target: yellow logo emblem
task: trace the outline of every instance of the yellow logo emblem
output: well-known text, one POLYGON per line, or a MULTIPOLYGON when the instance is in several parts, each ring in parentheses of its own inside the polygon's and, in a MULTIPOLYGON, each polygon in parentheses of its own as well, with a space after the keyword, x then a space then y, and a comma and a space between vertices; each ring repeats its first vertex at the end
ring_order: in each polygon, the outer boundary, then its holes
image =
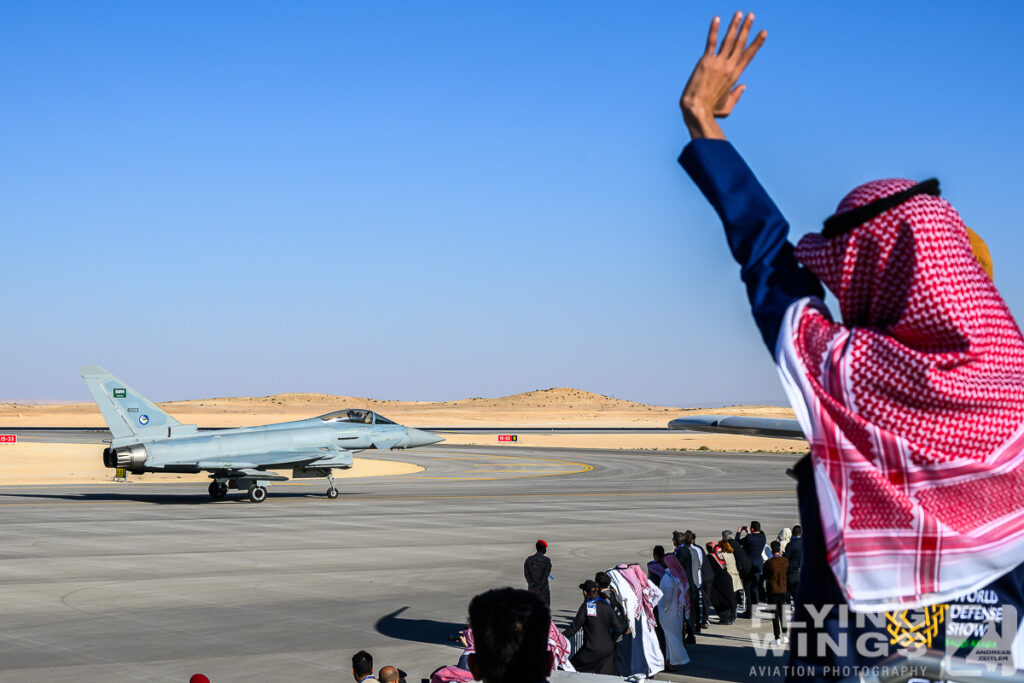
POLYGON ((947 603, 914 609, 886 612, 886 629, 890 637, 889 643, 901 648, 915 649, 919 647, 930 648, 934 639, 938 634, 940 625, 944 623, 948 607, 947 603))

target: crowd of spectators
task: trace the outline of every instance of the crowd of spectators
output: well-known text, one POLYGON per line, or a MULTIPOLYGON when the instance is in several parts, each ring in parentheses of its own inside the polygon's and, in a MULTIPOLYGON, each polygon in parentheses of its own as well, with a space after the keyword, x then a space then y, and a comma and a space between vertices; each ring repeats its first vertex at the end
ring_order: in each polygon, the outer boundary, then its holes
POLYGON ((751 618, 760 604, 770 609, 776 644, 787 644, 785 609, 795 598, 803 556, 803 540, 800 525, 780 530, 774 540, 769 540, 757 520, 701 544, 692 530, 672 532, 672 551, 658 544, 645 569, 634 563, 617 564, 580 583, 581 601, 571 622, 560 633, 551 620, 549 583, 552 561, 547 557, 548 543, 538 539, 535 553, 523 562, 527 591, 502 589, 477 596, 470 605, 470 627, 459 635, 465 651, 457 664, 440 668, 432 674, 431 683, 480 680, 492 682, 545 680, 552 668, 641 679, 664 670, 673 671, 690 662, 686 647, 713 625, 731 625, 739 618, 751 618), (493 662, 502 660, 501 668, 514 666, 505 660, 524 647, 527 630, 547 654, 523 660, 529 670, 519 670, 511 678, 493 662), (486 649, 489 665, 481 666, 481 653, 486 649))
MULTIPOLYGON (((488 683, 542 683, 553 669, 620 676, 639 680, 662 671, 673 671, 690 662, 686 647, 713 625, 731 625, 739 618, 750 618, 759 604, 769 606, 777 645, 787 643, 785 609, 794 599, 804 552, 801 527, 784 528, 770 542, 756 520, 747 526, 721 532, 720 538, 701 544, 692 530, 672 532, 672 551, 658 544, 645 568, 635 563, 617 564, 580 583, 581 602, 571 622, 561 632, 551 619, 549 582, 552 561, 546 556, 548 544, 538 539, 535 552, 523 564, 528 590, 500 588, 475 596, 469 604, 469 626, 455 636, 463 650, 457 662, 434 669, 429 683, 459 683, 479 680, 488 683)), ((406 672, 389 664, 374 671, 373 657, 364 650, 352 656, 352 676, 357 683, 406 683, 406 672)), ((209 683, 205 676, 197 674, 191 683, 209 683)))
POLYGON ((803 556, 802 530, 799 525, 781 530, 775 540, 769 542, 757 520, 734 531, 724 529, 718 539, 701 544, 692 530, 672 532, 672 552, 659 545, 654 547, 647 569, 650 582, 663 592, 657 609, 659 638, 665 657, 665 670, 671 671, 689 662, 686 645, 696 643, 698 636, 712 625, 712 614, 719 625, 731 625, 739 618, 750 618, 759 603, 773 606, 773 630, 777 644, 787 643, 784 607, 794 600, 803 556))

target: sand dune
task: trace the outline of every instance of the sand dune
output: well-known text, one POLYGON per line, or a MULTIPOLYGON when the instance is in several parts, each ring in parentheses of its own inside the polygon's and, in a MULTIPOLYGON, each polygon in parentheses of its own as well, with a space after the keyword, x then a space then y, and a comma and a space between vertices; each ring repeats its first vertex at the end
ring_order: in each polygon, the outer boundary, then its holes
MULTIPOLYGON (((502 425, 542 427, 576 426, 585 427, 663 427, 673 418, 690 414, 729 414, 793 418, 790 408, 743 405, 706 409, 683 408, 650 405, 628 401, 572 388, 553 388, 495 398, 472 398, 443 402, 417 402, 381 400, 372 398, 298 393, 279 394, 263 397, 229 397, 164 402, 157 405, 181 421, 211 427, 244 426, 311 417, 345 407, 367 407, 400 423, 418 427, 464 427, 502 425)), ((100 426, 104 423, 94 403, 42 404, 0 403, 0 426, 100 426)))

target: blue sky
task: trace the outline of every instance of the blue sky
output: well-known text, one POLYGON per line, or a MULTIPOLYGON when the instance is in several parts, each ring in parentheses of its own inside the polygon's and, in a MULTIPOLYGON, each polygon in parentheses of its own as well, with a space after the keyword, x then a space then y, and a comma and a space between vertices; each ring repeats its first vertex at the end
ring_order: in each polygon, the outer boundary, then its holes
MULTIPOLYGON (((761 346, 716 218, 674 160, 687 140, 676 100, 701 49, 709 18, 738 8, 720 2, 297 2, 207 3, 181 2, 7 3, 0 7, 0 211, 5 256, 0 281, 5 332, 0 339, 0 398, 87 400, 77 366, 100 363, 155 400, 300 391, 425 400, 500 395, 565 384, 634 400, 680 405, 784 400, 767 353, 761 346)), ((1016 313, 1024 308, 1024 279, 1018 267, 1022 95, 1018 38, 1024 3, 768 3, 748 3, 770 37, 744 79, 749 88, 725 129, 789 218, 796 236, 819 227, 844 192, 875 177, 941 178, 943 192, 993 249, 997 284, 1016 313)))

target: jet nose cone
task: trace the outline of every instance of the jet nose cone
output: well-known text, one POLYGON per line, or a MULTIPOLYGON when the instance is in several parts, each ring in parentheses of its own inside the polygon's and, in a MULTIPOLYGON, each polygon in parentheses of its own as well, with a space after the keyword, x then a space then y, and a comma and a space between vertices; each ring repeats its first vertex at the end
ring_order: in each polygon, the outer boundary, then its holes
POLYGON ((407 428, 408 434, 408 448, 412 448, 434 444, 445 440, 443 438, 432 433, 414 428, 407 428))

